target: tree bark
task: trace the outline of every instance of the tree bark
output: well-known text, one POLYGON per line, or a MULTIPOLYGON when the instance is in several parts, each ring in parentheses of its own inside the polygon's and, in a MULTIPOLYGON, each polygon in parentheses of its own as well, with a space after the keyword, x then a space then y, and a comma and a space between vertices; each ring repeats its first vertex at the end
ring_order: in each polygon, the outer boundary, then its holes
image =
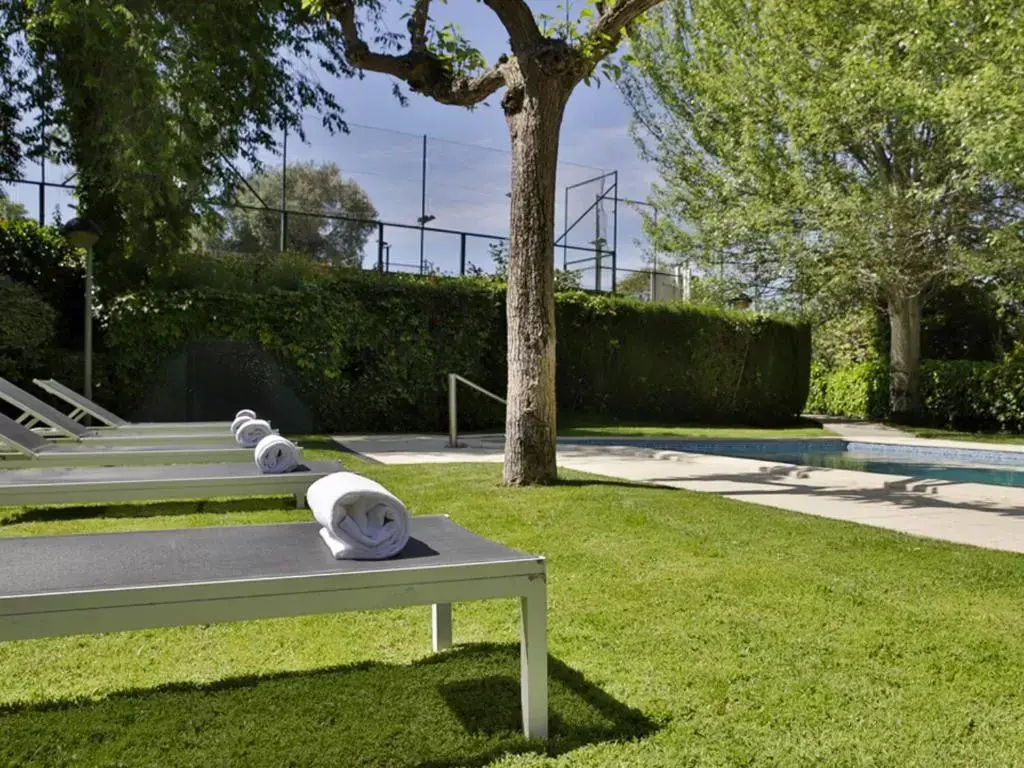
POLYGON ((920 396, 919 382, 920 378, 920 346, 922 303, 920 295, 910 296, 891 296, 888 302, 891 332, 890 367, 891 372, 890 391, 890 407, 892 420, 899 422, 911 422, 918 411, 920 396))
POLYGON ((507 271, 508 371, 504 481, 506 485, 544 484, 556 481, 555 310, 554 305, 554 216, 559 133, 570 87, 556 79, 539 77, 530 82, 511 83, 502 103, 511 137, 511 202, 509 262, 507 271))

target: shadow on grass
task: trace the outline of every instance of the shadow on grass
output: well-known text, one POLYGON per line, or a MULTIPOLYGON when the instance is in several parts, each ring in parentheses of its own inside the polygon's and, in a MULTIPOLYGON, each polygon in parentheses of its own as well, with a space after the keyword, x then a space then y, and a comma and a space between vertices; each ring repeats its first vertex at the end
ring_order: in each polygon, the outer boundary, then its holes
POLYGON ((550 487, 615 487, 647 491, 651 490, 678 493, 677 489, 666 486, 661 486, 641 481, 617 480, 607 479, 596 477, 561 477, 550 487))
POLYGON ((106 505, 73 505, 53 507, 38 507, 16 508, 0 518, 0 527, 32 522, 44 522, 96 518, 143 518, 163 516, 180 516, 198 514, 224 514, 232 512, 246 512, 268 510, 293 509, 295 505, 294 496, 274 496, 266 497, 185 501, 175 501, 106 505))
POLYGON ((521 735, 518 646, 475 644, 406 665, 370 663, 316 671, 230 679, 207 685, 177 685, 123 692, 95 702, 44 704, 0 710, 0 763, 23 766, 63 764, 69 760, 82 765, 182 766, 209 765, 278 766, 348 765, 428 768, 481 766, 509 752, 555 756, 588 744, 642 738, 659 727, 642 713, 619 702, 556 659, 549 659, 550 739, 545 742, 526 739, 521 735))

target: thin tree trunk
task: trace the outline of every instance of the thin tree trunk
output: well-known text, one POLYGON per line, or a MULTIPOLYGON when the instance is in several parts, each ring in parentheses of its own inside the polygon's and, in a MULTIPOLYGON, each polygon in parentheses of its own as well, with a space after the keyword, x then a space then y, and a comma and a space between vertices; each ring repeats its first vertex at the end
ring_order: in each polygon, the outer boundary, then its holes
POLYGON ((509 88, 503 102, 512 141, 510 247, 507 275, 508 373, 504 482, 508 485, 547 484, 557 480, 556 441, 554 266, 554 210, 559 133, 568 92, 557 81, 509 88))
POLYGON ((912 420, 918 411, 920 395, 919 385, 920 377, 920 344, 922 307, 921 296, 891 296, 888 302, 891 332, 890 367, 891 371, 890 394, 891 417, 898 422, 907 422, 912 420))

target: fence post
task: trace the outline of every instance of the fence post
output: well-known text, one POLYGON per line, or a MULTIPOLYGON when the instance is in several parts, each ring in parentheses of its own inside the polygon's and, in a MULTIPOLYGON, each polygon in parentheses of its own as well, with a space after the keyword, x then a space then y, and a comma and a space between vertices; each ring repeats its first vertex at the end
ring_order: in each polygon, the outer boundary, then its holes
POLYGON ((385 270, 384 259, 384 226, 383 222, 378 222, 378 269, 382 274, 385 270))
POLYGON ((460 275, 464 276, 466 272, 466 258, 467 236, 463 231, 460 236, 460 275))

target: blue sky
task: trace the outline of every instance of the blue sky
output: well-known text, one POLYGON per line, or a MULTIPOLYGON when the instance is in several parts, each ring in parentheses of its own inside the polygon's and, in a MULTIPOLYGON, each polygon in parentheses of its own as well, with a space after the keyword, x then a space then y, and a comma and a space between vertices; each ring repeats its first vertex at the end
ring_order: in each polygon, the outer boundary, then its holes
MULTIPOLYGON (((391 95, 392 78, 368 72, 363 79, 339 79, 332 86, 353 127, 350 136, 330 136, 318 126, 315 114, 307 118, 308 145, 289 147, 289 158, 333 161, 368 190, 383 220, 412 224, 420 214, 420 170, 423 134, 427 134, 427 212, 437 217, 431 226, 493 234, 506 234, 508 217, 508 136, 497 93, 486 105, 470 110, 440 104, 412 93, 405 108, 391 95)), ((615 85, 604 81, 600 87, 579 85, 568 106, 561 135, 557 221, 560 227, 564 216, 564 186, 615 170, 619 172, 619 196, 644 201, 657 172, 640 159, 629 133, 630 112, 615 85)), ((458 22, 465 37, 479 47, 490 63, 507 50, 506 35, 492 12, 481 3, 461 2, 446 5, 435 2, 432 13, 437 23, 458 22)), ((636 240, 642 238, 639 215, 627 206, 619 205, 618 226, 620 265, 635 266, 641 261, 636 240)), ((440 235, 428 236, 426 250, 442 268, 450 269, 454 240, 440 235)), ((601 188, 597 182, 573 192, 568 208, 570 222, 585 211, 601 188)), ((387 237, 393 244, 393 260, 404 261, 397 253, 418 252, 418 234, 410 233, 404 238, 396 231, 387 237)), ((592 214, 570 234, 570 245, 584 245, 595 236, 592 214)), ((486 267, 486 242, 470 240, 470 260, 486 267)), ((536 0, 531 3, 537 13, 557 14, 557 0, 536 0)), ((404 23, 396 14, 386 22, 391 31, 404 32, 404 23)), ((612 240, 610 204, 605 210, 606 238, 612 240)), ((574 0, 578 10, 583 0, 574 0)))
MULTIPOLYGON (((405 108, 392 96, 392 78, 368 72, 363 79, 324 79, 345 109, 352 133, 332 136, 321 127, 315 113, 303 116, 308 140, 304 145, 293 135, 288 144, 288 161, 336 162, 343 174, 356 180, 369 192, 383 221, 414 224, 420 214, 422 135, 427 134, 427 212, 437 217, 431 226, 496 235, 506 235, 508 218, 508 135, 499 103, 500 93, 475 110, 445 106, 411 93, 405 108)), ((564 186, 615 170, 619 172, 619 196, 644 201, 657 172, 640 159, 629 133, 630 113, 615 85, 604 81, 600 87, 579 85, 568 106, 561 135, 557 221, 560 227, 566 212, 563 194, 564 186)), ((507 49, 506 34, 490 10, 480 3, 461 0, 446 5, 435 0, 432 13, 437 23, 456 22, 490 62, 507 49)), ((640 265, 640 215, 627 206, 619 205, 618 246, 620 267, 640 265)), ((427 257, 449 272, 458 267, 458 237, 427 234, 425 248, 427 257)), ((386 235, 395 263, 419 261, 419 234, 391 228, 386 235)), ((598 182, 576 190, 569 200, 568 215, 571 222, 590 205, 601 188, 598 182)), ((595 237, 593 213, 571 233, 568 243, 583 246, 595 237)), ((469 239, 469 261, 488 267, 486 239, 469 239)), ((398 17, 409 2, 394 2, 395 14, 386 22, 390 30, 404 33, 404 22, 398 17)), ((71 215, 70 196, 49 192, 48 211, 60 202, 66 216, 71 215)), ((530 5, 539 13, 557 14, 558 0, 533 0, 530 5)), ((36 208, 33 190, 11 189, 12 196, 36 208)), ((612 240, 611 204, 605 207, 605 238, 612 240)), ((38 178, 38 167, 25 167, 26 178, 38 178)), ((280 157, 266 156, 267 164, 280 164, 280 157)), ((367 259, 375 258, 376 246, 367 249, 367 259)), ((572 0, 572 5, 578 12, 583 0, 572 0)))

